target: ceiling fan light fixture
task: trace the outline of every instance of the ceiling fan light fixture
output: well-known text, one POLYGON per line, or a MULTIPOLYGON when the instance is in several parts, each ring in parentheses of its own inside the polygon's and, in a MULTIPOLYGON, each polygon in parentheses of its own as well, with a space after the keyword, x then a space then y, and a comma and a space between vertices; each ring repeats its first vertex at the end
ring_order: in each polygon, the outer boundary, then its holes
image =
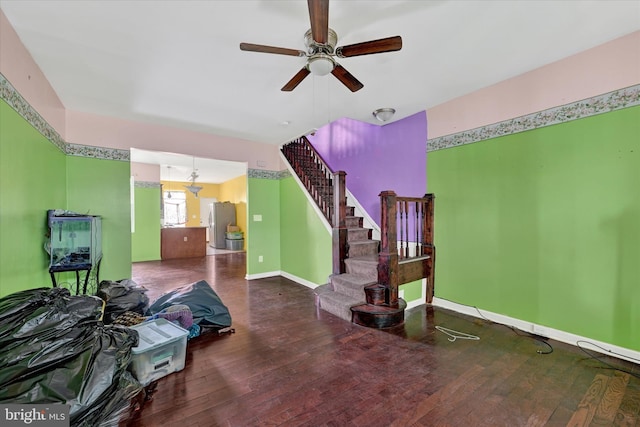
POLYGON ((201 191, 203 187, 202 186, 192 185, 184 186, 192 193, 193 193, 196 198, 198 197, 199 190, 200 191, 201 191))
POLYGON ((191 185, 185 185, 184 187, 188 189, 197 199, 199 191, 201 191, 203 187, 201 186, 196 185, 196 180, 198 176, 197 172, 196 174, 197 169, 195 167, 195 155, 193 158, 193 170, 191 174, 189 179, 191 180, 191 185))
POLYGON ((386 122, 392 118, 396 111, 395 109, 391 108, 380 108, 372 112, 372 114, 378 121, 382 122, 386 122))
POLYGON ((324 76, 330 73, 335 68, 335 63, 332 58, 328 55, 320 53, 313 56, 309 58, 308 64, 308 68, 311 73, 318 76, 324 76))

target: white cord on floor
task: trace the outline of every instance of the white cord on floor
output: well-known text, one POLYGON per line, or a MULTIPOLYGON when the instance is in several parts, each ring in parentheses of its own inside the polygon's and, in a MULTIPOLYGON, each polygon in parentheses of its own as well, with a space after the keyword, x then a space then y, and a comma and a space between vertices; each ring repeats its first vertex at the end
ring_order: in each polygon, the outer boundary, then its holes
POLYGON ((458 339, 477 340, 481 339, 477 336, 468 334, 457 331, 443 327, 439 326, 435 326, 436 329, 445 334, 449 336, 448 341, 454 342, 458 339))

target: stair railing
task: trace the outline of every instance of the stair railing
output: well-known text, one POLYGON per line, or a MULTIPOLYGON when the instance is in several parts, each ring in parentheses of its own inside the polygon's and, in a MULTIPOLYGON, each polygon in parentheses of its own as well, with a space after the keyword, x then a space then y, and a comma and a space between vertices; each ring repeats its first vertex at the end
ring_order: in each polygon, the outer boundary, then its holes
POLYGON ((309 194, 332 227, 333 251, 332 257, 333 263, 333 275, 346 272, 344 260, 347 256, 346 201, 346 191, 345 178, 347 174, 343 171, 333 172, 304 135, 284 145, 281 150, 287 160, 309 194))
POLYGON ((433 243, 434 194, 426 194, 423 198, 407 197, 399 197, 392 191, 384 191, 380 193, 381 201, 381 249, 378 262, 378 282, 387 288, 386 293, 386 303, 393 307, 398 305, 398 288, 402 284, 423 278, 427 278, 427 291, 426 302, 431 302, 434 294, 435 259, 435 247, 433 243))

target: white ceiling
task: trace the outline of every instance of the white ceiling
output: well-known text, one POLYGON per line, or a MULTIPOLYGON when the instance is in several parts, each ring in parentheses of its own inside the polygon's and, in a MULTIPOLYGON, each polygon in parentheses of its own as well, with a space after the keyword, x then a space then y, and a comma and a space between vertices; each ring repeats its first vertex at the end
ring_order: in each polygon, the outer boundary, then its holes
POLYGON ((640 1, 619 1, 437 0, 429 1, 331 0, 328 23, 338 34, 338 46, 398 35, 403 37, 402 51, 340 59, 340 63, 365 85, 359 92, 352 93, 332 76, 306 78, 292 93, 279 90, 305 64, 305 58, 239 51, 240 41, 304 50, 303 35, 310 26, 306 2, 298 0, 211 0, 154 1, 0 0, 0 6, 67 109, 173 126, 278 145, 343 116, 374 123, 371 111, 381 107, 395 107, 397 120, 640 29, 640 1))
POLYGON ((205 183, 220 184, 232 179, 247 174, 247 163, 219 160, 188 156, 180 154, 136 149, 131 148, 131 161, 135 162, 160 165, 160 179, 164 181, 181 181, 185 182, 191 180, 191 173, 195 170, 198 176, 196 182, 199 183, 205 183))

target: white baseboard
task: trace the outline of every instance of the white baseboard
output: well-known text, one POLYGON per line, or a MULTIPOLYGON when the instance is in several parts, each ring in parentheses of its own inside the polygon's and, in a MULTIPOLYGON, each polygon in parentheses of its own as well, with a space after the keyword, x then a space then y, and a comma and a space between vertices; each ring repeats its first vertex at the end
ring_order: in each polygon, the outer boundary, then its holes
POLYGON ((309 288, 314 289, 320 285, 317 284, 291 274, 286 272, 281 271, 280 274, 284 277, 295 282, 303 285, 309 288))
POLYGON ((253 280, 266 278, 278 276, 281 276, 302 285, 313 289, 321 285, 317 284, 309 281, 286 272, 282 271, 273 271, 269 272, 247 275, 245 277, 246 280, 253 280))
POLYGON ((245 275, 245 279, 248 280, 253 280, 266 278, 273 277, 281 275, 281 271, 270 271, 272 272, 268 272, 253 274, 249 274, 245 275))
POLYGON ((545 326, 499 314, 477 309, 474 307, 435 297, 433 299, 433 305, 475 317, 480 318, 485 318, 494 322, 514 327, 528 333, 531 333, 583 348, 587 350, 626 360, 635 363, 640 363, 640 352, 595 340, 545 326))

